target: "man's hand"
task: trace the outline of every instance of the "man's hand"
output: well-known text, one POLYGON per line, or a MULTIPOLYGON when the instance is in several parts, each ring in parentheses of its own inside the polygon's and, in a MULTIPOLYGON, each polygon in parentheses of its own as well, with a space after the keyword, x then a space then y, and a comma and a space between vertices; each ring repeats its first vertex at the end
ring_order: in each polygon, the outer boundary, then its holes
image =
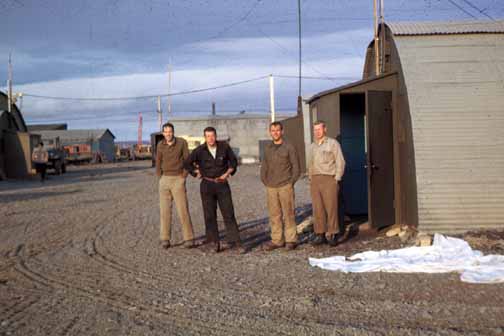
POLYGON ((216 179, 219 182, 224 182, 228 179, 229 175, 227 172, 225 173, 216 179))

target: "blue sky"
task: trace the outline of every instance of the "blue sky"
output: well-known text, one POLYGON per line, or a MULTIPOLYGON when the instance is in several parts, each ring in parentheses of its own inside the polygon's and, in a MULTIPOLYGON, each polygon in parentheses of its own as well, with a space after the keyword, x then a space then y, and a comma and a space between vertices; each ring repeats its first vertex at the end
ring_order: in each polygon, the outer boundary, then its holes
MULTIPOLYGON (((125 97, 164 94, 168 93, 168 63, 172 64, 172 92, 211 87, 271 74, 296 77, 298 71, 297 0, 183 0, 173 1, 161 0, 141 1, 119 0, 98 1, 84 0, 0 0, 2 38, 0 42, 0 78, 3 88, 6 81, 8 55, 12 52, 14 73, 14 91, 38 95, 68 97, 125 97)), ((361 78, 365 49, 373 35, 372 0, 302 0, 303 76, 328 77, 333 79, 304 79, 301 93, 306 96, 361 78)), ((156 99, 113 101, 62 101, 24 97, 22 108, 25 119, 32 123, 67 122, 71 128, 110 128, 119 140, 136 139, 138 113, 143 112, 145 136, 156 129, 156 99)), ((385 0, 385 21, 423 21, 489 19, 480 10, 496 19, 504 17, 504 2, 500 0, 385 0)), ((216 102, 217 113, 226 114, 242 111, 253 112, 267 112, 269 104, 268 81, 263 79, 234 87, 172 98, 172 112, 178 116, 191 116, 210 112, 212 100, 216 102)), ((299 83, 293 78, 275 78, 276 108, 287 113, 295 111, 299 83)), ((166 120, 167 100, 163 97, 162 108, 166 120)))

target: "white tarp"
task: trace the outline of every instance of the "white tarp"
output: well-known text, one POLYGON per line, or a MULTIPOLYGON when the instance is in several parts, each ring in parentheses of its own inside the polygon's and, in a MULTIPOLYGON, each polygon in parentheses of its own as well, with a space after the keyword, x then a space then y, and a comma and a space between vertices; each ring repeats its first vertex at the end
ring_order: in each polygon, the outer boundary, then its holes
POLYGON ((355 254, 347 259, 343 256, 335 256, 321 259, 309 258, 310 265, 329 270, 346 272, 391 272, 412 273, 416 272, 431 273, 439 273, 454 272, 461 273, 461 281, 472 283, 497 283, 504 282, 504 255, 489 255, 485 256, 479 251, 472 249, 467 242, 461 239, 446 237, 440 234, 435 234, 432 246, 420 247, 411 247, 394 250, 370 251, 355 254))

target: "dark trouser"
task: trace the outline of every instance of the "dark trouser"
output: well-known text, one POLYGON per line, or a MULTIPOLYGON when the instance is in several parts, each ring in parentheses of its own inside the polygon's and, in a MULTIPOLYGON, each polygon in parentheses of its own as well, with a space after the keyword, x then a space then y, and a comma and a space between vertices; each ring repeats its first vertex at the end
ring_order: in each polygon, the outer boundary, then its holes
POLYGON ((234 242, 240 242, 239 232, 235 216, 230 187, 228 183, 220 183, 204 180, 201 181, 200 188, 201 196, 204 214, 207 242, 219 242, 219 236, 217 220, 217 204, 219 207, 224 220, 226 229, 226 241, 231 243, 234 242))
POLYGON ((35 163, 35 166, 36 172, 40 174, 40 177, 41 181, 44 181, 46 176, 46 172, 47 166, 45 163, 35 163))

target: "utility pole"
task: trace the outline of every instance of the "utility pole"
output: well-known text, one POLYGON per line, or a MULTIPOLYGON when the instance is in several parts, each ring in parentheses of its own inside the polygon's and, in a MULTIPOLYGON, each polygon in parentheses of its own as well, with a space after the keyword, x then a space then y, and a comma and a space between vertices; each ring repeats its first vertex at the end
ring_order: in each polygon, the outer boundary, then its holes
POLYGON ((275 106, 274 87, 274 80, 273 75, 270 75, 269 77, 269 81, 270 99, 270 106, 271 118, 271 122, 274 122, 275 120, 275 106))
POLYGON ((384 0, 380 0, 380 14, 381 34, 381 39, 380 48, 381 46, 380 57, 381 62, 380 65, 380 73, 386 72, 385 71, 385 37, 384 16, 384 0))
POLYGON ((157 98, 157 108, 158 120, 159 130, 162 131, 162 123, 163 123, 162 119, 161 102, 161 98, 159 95, 157 98))
POLYGON ((379 46, 378 27, 377 0, 373 0, 374 24, 374 40, 375 60, 375 74, 376 76, 380 75, 380 63, 379 59, 380 57, 379 46))
POLYGON ((172 111, 171 110, 171 86, 172 76, 171 59, 168 66, 168 87, 167 106, 167 112, 168 116, 171 116, 172 111))
POLYGON ((214 102, 212 102, 212 117, 215 117, 216 115, 216 103, 214 102))
POLYGON ((299 43, 299 94, 297 95, 301 96, 301 92, 302 72, 302 45, 301 26, 301 0, 298 0, 298 29, 299 39, 298 37, 299 43))
POLYGON ((8 79, 7 83, 8 91, 8 112, 11 113, 12 111, 12 103, 13 99, 12 90, 12 78, 13 80, 12 68, 11 53, 9 53, 8 72, 8 79))
POLYGON ((141 112, 139 112, 139 117, 138 132, 138 136, 137 143, 139 149, 142 144, 142 127, 143 121, 141 112))

